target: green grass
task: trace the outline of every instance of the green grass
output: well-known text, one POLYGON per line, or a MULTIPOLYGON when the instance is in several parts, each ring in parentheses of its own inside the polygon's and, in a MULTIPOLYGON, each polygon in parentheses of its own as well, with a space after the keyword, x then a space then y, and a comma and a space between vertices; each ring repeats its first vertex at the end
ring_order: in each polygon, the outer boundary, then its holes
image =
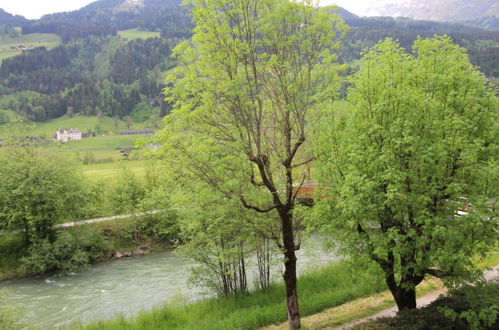
POLYGON ((28 48, 41 47, 45 47, 49 49, 58 46, 61 42, 61 38, 55 34, 45 33, 33 33, 19 36, 15 38, 11 38, 7 36, 0 39, 0 61, 3 59, 21 54, 23 52, 20 50, 14 50, 10 47, 16 47, 23 46, 28 48))
POLYGON ((0 50, 0 64, 3 59, 4 59, 16 56, 22 54, 22 51, 18 50, 6 50, 4 51, 0 50))
MULTIPOLYGON (((188 305, 175 304, 167 305, 151 312, 142 312, 134 320, 128 320, 122 317, 113 320, 94 323, 80 328, 85 329, 227 329, 252 329, 266 325, 284 322, 287 318, 285 300, 285 292, 283 284, 274 284, 267 289, 255 291, 248 294, 242 294, 232 297, 207 299, 188 305)), ((328 308, 342 304, 353 299, 374 293, 386 289, 379 273, 374 274, 363 267, 355 266, 348 262, 341 261, 305 274, 298 280, 300 307, 302 316, 313 314, 328 308)))
POLYGON ((133 28, 133 29, 118 31, 118 35, 123 38, 129 41, 131 40, 138 39, 145 39, 149 38, 160 37, 160 32, 157 32, 145 31, 138 28, 133 28))
MULTIPOLYGON (((110 163, 98 164, 84 165, 82 166, 84 175, 87 179, 104 182, 109 184, 114 183, 120 174, 122 164, 119 162, 114 162, 110 163)), ((146 159, 141 161, 129 161, 125 164, 134 174, 138 179, 143 179, 147 171, 148 165, 146 159)))
MULTIPOLYGON (((23 125, 30 129, 28 130, 35 135, 46 137, 51 137, 55 135, 57 129, 68 128, 76 128, 80 130, 84 133, 86 133, 90 130, 102 133, 114 132, 122 130, 135 129, 144 129, 148 125, 145 123, 132 123, 131 127, 128 129, 126 122, 121 120, 118 123, 116 127, 113 118, 108 117, 86 116, 64 116, 59 118, 54 119, 43 122, 24 122, 23 125)), ((0 136, 6 134, 8 129, 8 125, 0 125, 0 136)))
POLYGON ((79 159, 83 164, 94 163, 108 163, 118 161, 123 158, 123 157, 118 149, 115 148, 111 149, 107 149, 85 150, 72 150, 64 151, 68 155, 70 155, 76 159, 79 159), (96 160, 85 163, 85 157, 96 160), (91 156, 88 155, 91 154, 91 156))
POLYGON ((105 136, 100 136, 85 138, 81 140, 77 140, 64 143, 60 142, 61 146, 61 149, 77 149, 100 148, 113 148, 117 149, 125 147, 134 147, 135 143, 138 138, 144 137, 144 135, 107 135, 105 136))
POLYGON ((14 111, 10 110, 0 110, 0 113, 7 115, 9 121, 14 121, 18 119, 19 117, 14 111))

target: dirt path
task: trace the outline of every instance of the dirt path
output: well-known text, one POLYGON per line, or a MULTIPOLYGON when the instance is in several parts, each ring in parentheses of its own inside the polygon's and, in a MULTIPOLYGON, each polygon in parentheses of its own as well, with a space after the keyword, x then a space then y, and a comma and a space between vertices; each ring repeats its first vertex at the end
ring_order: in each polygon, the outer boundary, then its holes
MULTIPOLYGON (((368 297, 357 299, 339 306, 324 311, 319 313, 302 318, 302 329, 348 329, 358 324, 381 317, 393 316, 397 313, 397 309, 389 292, 385 291, 368 297)), ((430 292, 417 299, 417 306, 421 307, 429 304, 435 300, 441 295, 446 293, 446 289, 441 287, 438 281, 431 281, 424 284, 430 292)), ((499 283, 499 264, 494 267, 484 272, 484 278, 488 281, 495 281, 499 283)), ((281 329, 287 329, 287 323, 263 328, 268 330, 281 329)))
POLYGON ((163 210, 153 210, 155 211, 140 212, 135 214, 121 215, 105 217, 93 219, 83 220, 73 222, 69 222, 56 225, 56 227, 62 228, 67 227, 72 227, 72 226, 85 224, 101 222, 111 220, 117 220, 122 219, 129 218, 133 216, 140 216, 154 214, 161 212, 163 212, 163 210))
MULTIPOLYGON (((359 320, 354 321, 332 329, 347 329, 364 322, 382 317, 387 317, 395 316, 397 312, 396 305, 394 307, 384 310, 373 315, 359 320)), ((418 308, 428 305, 437 299, 441 295, 446 293, 447 291, 444 287, 433 291, 416 300, 418 308)), ((484 272, 484 276, 485 280, 490 281, 494 281, 499 283, 499 265, 497 265, 491 269, 484 272)))

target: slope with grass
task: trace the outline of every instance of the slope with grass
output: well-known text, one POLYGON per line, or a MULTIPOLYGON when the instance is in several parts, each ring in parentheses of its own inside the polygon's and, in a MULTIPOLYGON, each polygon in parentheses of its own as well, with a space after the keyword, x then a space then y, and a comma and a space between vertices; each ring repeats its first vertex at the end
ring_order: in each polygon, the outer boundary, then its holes
POLYGON ((49 33, 34 33, 32 34, 25 34, 18 37, 13 38, 6 36, 0 37, 0 63, 2 59, 3 59, 21 54, 23 50, 21 48, 29 49, 39 47, 45 47, 49 49, 58 46, 61 42, 61 38, 55 34, 49 33))
MULTIPOLYGON (((85 177, 90 180, 101 182, 109 185, 113 184, 118 178, 120 174, 122 164, 119 162, 111 162, 113 163, 91 164, 87 165, 83 165, 83 173, 85 177)), ((145 177, 148 167, 148 161, 142 160, 144 161, 128 161, 126 164, 127 168, 131 170, 137 179, 141 180, 145 177)))
POLYGON ((140 39, 145 39, 149 38, 160 37, 160 33, 159 31, 157 32, 142 30, 138 28, 134 28, 132 29, 118 31, 118 35, 123 38, 129 41, 131 40, 140 39))
MULTIPOLYGON (((136 319, 128 320, 123 317, 113 320, 94 323, 76 328, 89 330, 94 329, 237 329, 252 329, 270 324, 283 322, 287 319, 284 295, 284 286, 280 284, 273 284, 268 289, 256 291, 225 298, 216 298, 203 300, 192 304, 186 305, 172 303, 151 312, 141 312, 136 319)), ((380 272, 374 271, 365 265, 355 265, 346 261, 341 261, 319 269, 316 269, 300 277, 298 283, 300 298, 301 314, 304 316, 316 313, 327 308, 339 305, 356 298, 372 294, 385 289, 380 272)))

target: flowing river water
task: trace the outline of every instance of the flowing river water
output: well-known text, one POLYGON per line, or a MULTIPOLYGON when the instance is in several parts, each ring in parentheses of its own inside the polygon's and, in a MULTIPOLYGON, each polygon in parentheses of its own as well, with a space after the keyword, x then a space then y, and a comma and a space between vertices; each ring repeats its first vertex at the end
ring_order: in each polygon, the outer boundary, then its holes
MULTIPOLYGON (((132 316, 143 310, 147 310, 175 300, 192 301, 205 297, 201 289, 188 285, 189 269, 195 265, 193 261, 172 252, 163 252, 144 256, 125 258, 95 265, 86 270, 63 277, 48 276, 0 282, 0 289, 5 288, 10 289, 12 301, 23 304, 26 310, 24 322, 46 329, 111 318, 118 315, 132 316)), ((333 253, 325 251, 323 247, 324 238, 316 235, 307 238, 301 250, 297 251, 299 272, 328 263, 337 259, 333 253)), ((280 278, 281 271, 277 268, 273 271, 276 279, 280 278)))

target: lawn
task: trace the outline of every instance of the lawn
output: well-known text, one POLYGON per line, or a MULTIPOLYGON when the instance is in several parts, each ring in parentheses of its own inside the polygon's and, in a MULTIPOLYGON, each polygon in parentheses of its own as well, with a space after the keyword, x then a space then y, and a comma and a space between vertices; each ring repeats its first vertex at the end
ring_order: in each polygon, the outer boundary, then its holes
POLYGON ((136 140, 142 137, 146 137, 150 135, 106 135, 104 136, 100 136, 84 138, 80 140, 71 141, 66 143, 61 143, 61 149, 69 150, 82 149, 103 148, 107 148, 118 149, 126 147, 134 147, 136 140))
POLYGON ((119 176, 122 166, 126 166, 134 173, 137 178, 142 179, 145 177, 149 164, 147 160, 143 160, 139 161, 114 162, 108 163, 98 164, 82 165, 84 176, 90 180, 93 180, 110 184, 114 183, 119 176))
POLYGON ((145 39, 149 38, 160 37, 160 32, 157 32, 145 31, 138 28, 133 28, 133 29, 118 31, 118 35, 123 38, 129 41, 131 40, 138 39, 145 39))

